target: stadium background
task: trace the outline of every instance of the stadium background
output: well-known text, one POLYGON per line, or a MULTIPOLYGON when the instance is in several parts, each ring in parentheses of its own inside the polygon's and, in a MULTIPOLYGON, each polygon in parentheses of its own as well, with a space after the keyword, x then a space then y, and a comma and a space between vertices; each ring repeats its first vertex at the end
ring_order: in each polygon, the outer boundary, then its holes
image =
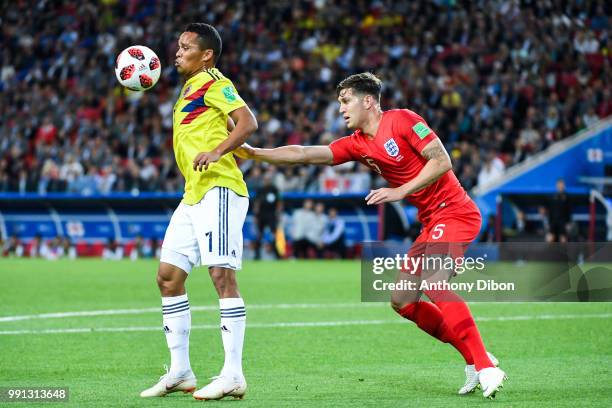
MULTIPOLYGON (((607 122, 597 128, 598 136, 582 149, 570 148, 572 168, 553 167, 552 178, 543 179, 536 169, 526 169, 529 189, 508 187, 510 169, 525 162, 550 161, 560 154, 544 155, 555 144, 594 126, 612 112, 610 89, 609 19, 604 2, 397 2, 240 2, 234 3, 167 1, 20 2, 2 5, 0 189, 2 196, 0 228, 4 242, 22 240, 25 254, 38 234, 42 241, 68 236, 81 254, 98 254, 111 238, 130 249, 136 239, 160 239, 183 186, 172 155, 171 113, 181 83, 173 66, 177 33, 196 16, 217 25, 225 41, 220 66, 255 111, 261 129, 248 141, 253 145, 269 147, 287 144, 324 144, 346 133, 335 100, 335 84, 350 73, 372 70, 385 81, 382 108, 407 107, 421 114, 441 137, 453 159, 454 169, 464 187, 477 198, 487 226, 490 214, 498 212, 490 197, 503 193, 553 193, 555 178, 565 177, 574 201, 576 222, 587 223, 589 185, 579 178, 610 176, 610 145, 607 122), (120 88, 112 73, 116 53, 131 44, 145 44, 157 52, 163 63, 163 77, 152 91, 132 94, 120 88)), ((382 237, 378 213, 359 204, 364 192, 385 183, 360 164, 329 168, 301 166, 285 169, 248 162, 241 164, 250 190, 255 195, 265 179, 270 179, 287 201, 285 229, 291 247, 291 212, 309 195, 339 209, 347 224, 346 238, 349 248, 363 240, 382 237)), ((502 238, 502 228, 511 229, 521 205, 533 235, 544 236, 546 195, 507 204, 502 227, 497 226, 496 238, 502 238)), ((407 235, 415 220, 414 210, 405 208, 399 235, 407 235)), ((609 204, 597 205, 598 224, 602 224, 609 204)), ((245 230, 248 242, 256 237, 251 216, 245 230)), ((584 224, 575 239, 590 238, 584 224)), ((605 224, 596 238, 606 239, 605 224)))
MULTIPOLYGON (((335 99, 335 83, 351 73, 371 70, 385 81, 382 108, 407 107, 422 115, 445 143, 461 183, 476 200, 485 220, 480 240, 545 240, 548 210, 558 177, 565 179, 572 209, 570 240, 612 240, 612 204, 609 197, 612 162, 610 11, 606 1, 280 1, 14 1, 0 4, 0 239, 3 245, 0 272, 5 287, 0 308, 0 385, 69 385, 79 406, 133 406, 138 391, 158 372, 167 352, 159 331, 158 294, 154 284, 155 250, 181 194, 182 182, 172 155, 171 113, 181 83, 173 67, 177 36, 186 24, 197 19, 214 24, 223 35, 224 49, 219 65, 257 115, 260 130, 248 141, 255 146, 271 147, 287 144, 324 144, 346 134, 335 99), (163 75, 153 90, 140 94, 121 90, 112 71, 117 52, 134 43, 151 47, 162 59, 163 75), (62 260, 55 261, 14 258, 43 256, 48 259, 102 255, 107 248, 107 258, 150 258, 138 261, 62 260)), ((250 311, 245 367, 252 388, 246 402, 248 406, 323 406, 474 405, 474 399, 457 400, 453 394, 463 372, 452 352, 392 319, 385 305, 360 303, 357 261, 247 262, 240 280, 250 311), (410 347, 397 347, 397 338, 405 338, 410 347), (309 346, 302 354, 296 343, 309 346)), ((514 377, 506 398, 515 406, 610 406, 611 329, 609 304, 476 304, 474 309, 486 342, 495 348, 514 377)), ((411 237, 419 230, 413 207, 366 208, 362 196, 384 183, 363 166, 278 168, 244 161, 241 165, 254 198, 268 179, 281 193, 288 253, 292 255, 293 214, 307 198, 338 209, 345 223, 346 257, 357 257, 361 240, 411 237)), ((190 277, 194 307, 194 350, 207 358, 193 359, 196 372, 213 375, 219 360, 216 311, 207 307, 216 300, 204 273, 190 277)), ((252 212, 245 227, 246 247, 256 237, 252 212)), ((309 257, 331 257, 311 249, 309 257)), ((269 230, 264 239, 270 243, 275 235, 269 230)), ((265 257, 275 258, 269 243, 265 257)))

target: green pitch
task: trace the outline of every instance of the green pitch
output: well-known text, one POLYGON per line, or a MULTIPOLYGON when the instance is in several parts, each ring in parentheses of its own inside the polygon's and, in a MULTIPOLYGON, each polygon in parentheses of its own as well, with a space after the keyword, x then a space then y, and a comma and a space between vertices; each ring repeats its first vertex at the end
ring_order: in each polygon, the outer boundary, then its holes
MULTIPOLYGON (((242 407, 359 407, 470 406, 539 407, 612 406, 612 304, 471 304, 487 347, 497 356, 510 378, 495 401, 484 400, 479 392, 463 398, 455 394, 464 381, 462 358, 448 345, 442 344, 419 331, 413 324, 397 317, 386 304, 359 304, 359 264, 355 262, 273 262, 247 263, 239 278, 248 316, 243 366, 249 387, 244 401, 196 402, 190 395, 174 394, 165 398, 142 400, 137 394, 156 382, 169 358, 161 325, 160 300, 155 281, 156 261, 108 262, 93 260, 48 262, 35 260, 0 260, 0 386, 49 386, 70 388, 70 402, 51 405, 83 407, 170 407, 204 405, 242 407)), ((197 268, 187 282, 192 314, 191 361, 201 386, 221 369, 223 358, 219 329, 218 304, 206 270, 197 268)), ((27 403, 6 406, 52 406, 27 403)))

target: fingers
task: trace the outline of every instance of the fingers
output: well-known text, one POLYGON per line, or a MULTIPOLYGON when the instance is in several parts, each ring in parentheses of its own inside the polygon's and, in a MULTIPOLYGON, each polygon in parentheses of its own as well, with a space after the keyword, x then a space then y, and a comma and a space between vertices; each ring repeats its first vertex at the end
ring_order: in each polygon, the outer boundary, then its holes
POLYGON ((246 159, 250 159, 253 157, 254 149, 254 148, 247 143, 243 143, 238 149, 240 153, 239 157, 246 159))
POLYGON ((375 190, 370 193, 366 199, 367 205, 371 205, 378 204, 384 197, 384 193, 379 190, 375 190))
POLYGON ((367 201, 378 191, 380 190, 370 190, 370 191, 366 197, 365 198, 366 202, 367 201))
POLYGON ((367 201, 367 205, 374 205, 379 204, 382 198, 378 196, 373 196, 367 201))
POLYGON ((372 190, 366 197, 366 201, 367 205, 373 205, 380 204, 385 202, 390 201, 390 198, 388 189, 382 188, 377 190, 372 190))
POLYGON ((193 162, 193 170, 198 171, 198 167, 200 163, 201 154, 197 154, 193 162))
POLYGON ((201 160, 199 170, 201 171, 205 170, 204 171, 208 170, 208 168, 211 162, 210 157, 206 156, 201 160))
POLYGON ((207 170, 210 163, 210 159, 207 154, 203 153, 200 154, 198 154, 194 160, 193 164, 193 168, 196 172, 197 171, 207 170))
POLYGON ((238 157, 242 159, 250 159, 252 156, 252 152, 251 147, 245 144, 241 145, 243 146, 240 146, 233 151, 233 154, 238 157))

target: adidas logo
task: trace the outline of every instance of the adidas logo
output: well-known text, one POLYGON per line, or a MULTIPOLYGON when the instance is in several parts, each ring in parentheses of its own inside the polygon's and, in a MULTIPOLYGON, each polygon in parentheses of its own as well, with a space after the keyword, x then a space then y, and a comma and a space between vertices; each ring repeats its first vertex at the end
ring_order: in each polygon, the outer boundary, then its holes
POLYGON ((171 331, 168 326, 165 325, 163 328, 164 332, 166 333, 170 333, 171 331))
POLYGON ((234 257, 236 257, 236 253, 235 250, 232 250, 231 255, 234 257))
POLYGON ((224 325, 223 325, 219 328, 221 328, 221 332, 222 331, 230 333, 230 330, 224 325))

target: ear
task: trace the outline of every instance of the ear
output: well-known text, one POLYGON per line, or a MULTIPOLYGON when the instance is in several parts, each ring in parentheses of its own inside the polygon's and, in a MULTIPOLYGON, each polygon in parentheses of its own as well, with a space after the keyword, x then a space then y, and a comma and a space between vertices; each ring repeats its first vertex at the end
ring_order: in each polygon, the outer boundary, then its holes
POLYGON ((205 49, 202 55, 201 61, 204 62, 213 62, 214 60, 214 54, 212 49, 205 49))
POLYGON ((365 109, 369 109, 376 104, 372 95, 365 95, 363 98, 363 102, 362 102, 365 109))

